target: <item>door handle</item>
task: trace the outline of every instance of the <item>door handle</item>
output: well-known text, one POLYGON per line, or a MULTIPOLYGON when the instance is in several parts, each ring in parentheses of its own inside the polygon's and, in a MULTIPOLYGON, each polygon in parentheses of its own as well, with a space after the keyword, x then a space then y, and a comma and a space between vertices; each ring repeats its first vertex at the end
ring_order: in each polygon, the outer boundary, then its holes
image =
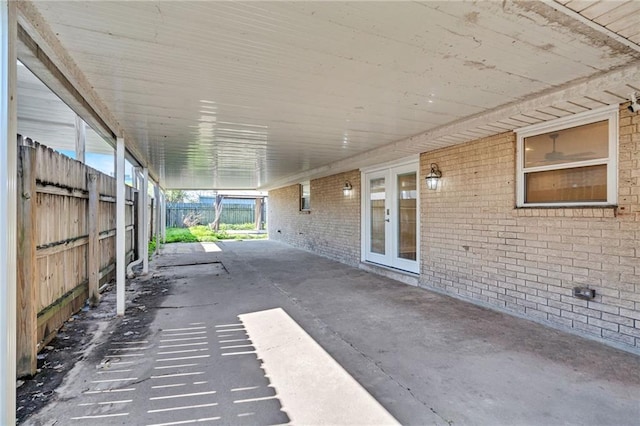
POLYGON ((390 222, 390 219, 388 218, 384 220, 386 221, 384 222, 390 222))

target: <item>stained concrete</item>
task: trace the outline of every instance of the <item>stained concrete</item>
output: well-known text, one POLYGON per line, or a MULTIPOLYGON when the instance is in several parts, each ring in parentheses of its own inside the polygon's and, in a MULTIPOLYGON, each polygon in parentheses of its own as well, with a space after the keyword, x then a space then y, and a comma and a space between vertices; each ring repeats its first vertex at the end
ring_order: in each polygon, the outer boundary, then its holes
POLYGON ((102 337, 103 356, 85 356, 59 391, 57 401, 29 420, 28 424, 180 424, 207 422, 214 424, 369 424, 398 422, 404 424, 554 425, 559 424, 604 425, 635 425, 640 423, 640 356, 410 286, 270 241, 246 241, 211 244, 167 245, 152 265, 152 273, 147 279, 166 283, 168 295, 160 306, 146 306, 157 313, 144 336, 122 335, 116 327, 102 337))

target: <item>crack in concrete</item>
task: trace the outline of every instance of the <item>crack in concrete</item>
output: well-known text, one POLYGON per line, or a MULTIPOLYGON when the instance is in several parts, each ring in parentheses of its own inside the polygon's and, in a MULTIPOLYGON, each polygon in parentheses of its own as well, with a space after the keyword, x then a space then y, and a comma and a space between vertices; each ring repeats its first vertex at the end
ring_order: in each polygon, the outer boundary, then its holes
POLYGON ((170 306, 146 306, 147 309, 174 309, 193 308, 202 307, 215 306, 219 304, 217 301, 216 303, 200 304, 192 305, 170 306))
POLYGON ((217 261, 212 261, 194 262, 179 264, 169 264, 157 265, 156 267, 157 269, 161 269, 175 267, 195 266, 204 265, 211 265, 215 264, 220 266, 226 271, 224 264, 220 261, 215 260, 217 261))

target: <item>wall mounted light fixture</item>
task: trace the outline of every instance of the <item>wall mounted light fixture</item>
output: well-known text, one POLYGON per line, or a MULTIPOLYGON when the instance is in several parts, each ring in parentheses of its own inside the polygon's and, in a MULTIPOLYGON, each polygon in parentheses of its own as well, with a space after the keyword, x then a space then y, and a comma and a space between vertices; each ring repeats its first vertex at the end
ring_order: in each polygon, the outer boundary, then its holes
POLYGON ((425 178, 428 189, 433 190, 437 189, 438 182, 442 175, 442 174, 438 167, 436 163, 430 163, 430 172, 425 178))
POLYGON ((343 190, 343 194, 346 196, 350 194, 352 189, 352 186, 349 181, 346 181, 342 189, 343 190))
POLYGON ((638 102, 637 96, 635 92, 634 92, 630 95, 630 99, 631 103, 628 107, 628 110, 633 113, 636 113, 640 111, 640 105, 638 102))

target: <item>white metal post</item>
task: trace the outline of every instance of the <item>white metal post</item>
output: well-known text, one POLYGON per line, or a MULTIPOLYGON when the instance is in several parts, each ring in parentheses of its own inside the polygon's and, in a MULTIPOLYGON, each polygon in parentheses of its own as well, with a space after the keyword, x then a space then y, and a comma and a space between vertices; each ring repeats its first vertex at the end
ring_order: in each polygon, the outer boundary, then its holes
POLYGON ((16 403, 16 289, 17 280, 16 276, 17 224, 16 218, 17 194, 17 138, 16 93, 17 64, 16 49, 17 29, 16 2, 8 0, 0 0, 0 424, 15 425, 16 403))
POLYGON ((155 217, 155 243, 156 241, 154 254, 158 252, 159 247, 160 235, 160 222, 162 207, 159 184, 155 183, 154 187, 155 207, 156 214, 155 217))
POLYGON ((138 200, 137 227, 136 225, 137 233, 137 238, 138 256, 141 261, 144 254, 143 247, 145 243, 144 238, 144 227, 145 209, 143 193, 143 179, 140 173, 141 168, 136 168, 136 187, 138 191, 138 200))
POLYGON ((143 177, 142 194, 144 215, 143 230, 143 237, 142 252, 141 250, 143 261, 143 274, 147 274, 149 271, 149 255, 148 251, 149 235, 149 226, 148 203, 148 186, 149 182, 148 169, 143 167, 143 177))
POLYGON ((165 243, 166 239, 166 195, 164 191, 161 192, 162 204, 161 226, 161 237, 162 243, 165 243))
POLYGON ((117 137, 116 158, 117 193, 116 216, 116 286, 117 290, 116 309, 118 316, 123 316, 125 312, 125 307, 126 259, 126 249, 125 244, 126 240, 125 211, 126 202, 125 197, 125 140, 121 137, 117 137))
POLYGON ((75 120, 75 159, 85 164, 86 135, 86 130, 85 123, 80 116, 76 115, 75 120))

